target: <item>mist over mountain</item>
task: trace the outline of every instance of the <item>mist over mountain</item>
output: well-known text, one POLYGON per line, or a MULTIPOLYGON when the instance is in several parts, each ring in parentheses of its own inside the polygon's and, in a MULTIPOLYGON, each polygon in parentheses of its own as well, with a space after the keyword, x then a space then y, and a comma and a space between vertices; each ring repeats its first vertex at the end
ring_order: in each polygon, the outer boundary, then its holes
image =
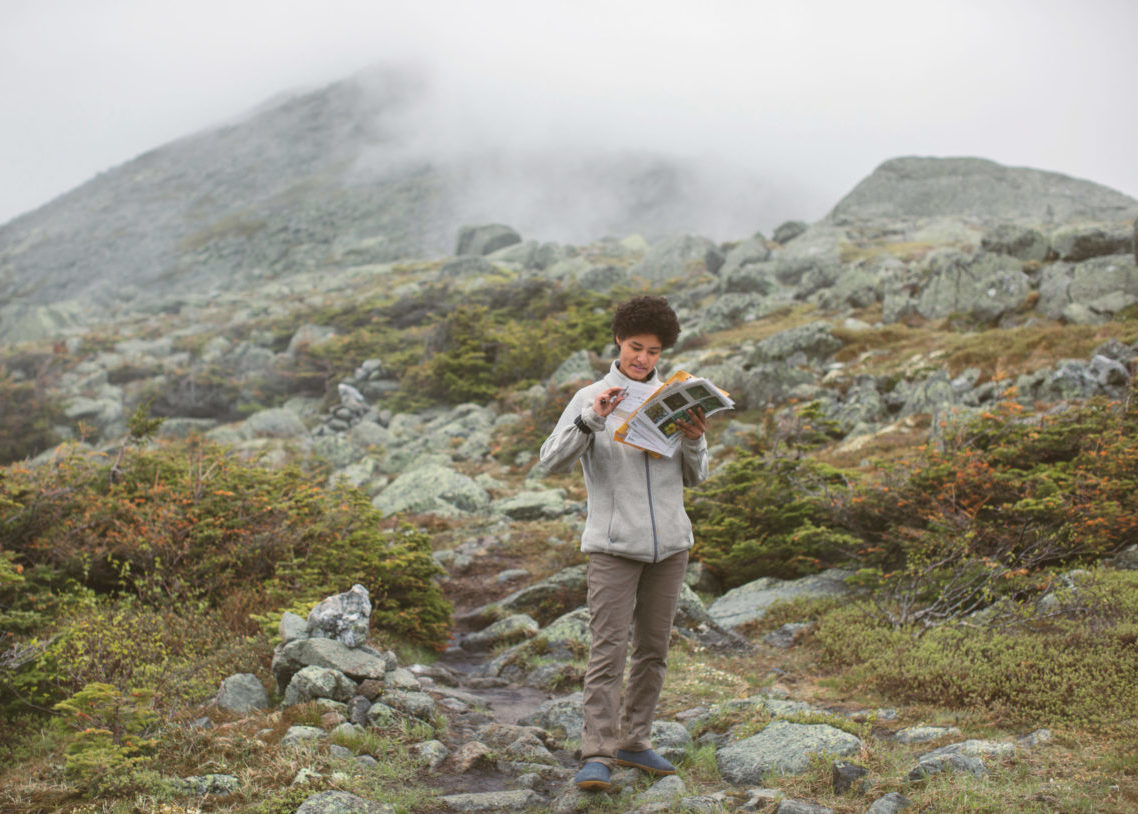
POLYGON ((462 132, 456 118, 440 111, 427 86, 417 78, 389 71, 371 71, 317 90, 275 98, 241 119, 164 145, 102 174, 57 199, 0 227, 0 303, 46 304, 78 299, 88 303, 120 303, 135 296, 160 297, 179 290, 200 293, 319 267, 332 268, 449 252, 461 224, 493 220, 509 222, 530 238, 581 243, 607 234, 697 232, 721 239, 749 235, 763 225, 793 216, 794 196, 730 168, 702 166, 663 156, 493 144, 462 132))

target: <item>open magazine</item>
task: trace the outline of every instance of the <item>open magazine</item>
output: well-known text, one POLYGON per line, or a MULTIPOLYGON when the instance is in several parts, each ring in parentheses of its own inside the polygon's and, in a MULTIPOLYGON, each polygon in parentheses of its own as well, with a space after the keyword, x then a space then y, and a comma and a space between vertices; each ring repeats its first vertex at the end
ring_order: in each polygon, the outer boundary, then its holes
POLYGON ((638 383, 628 386, 625 397, 607 420, 617 425, 613 437, 618 441, 666 457, 672 457, 684 437, 677 420, 690 420, 689 411, 701 407, 706 417, 723 410, 734 409, 734 402, 726 393, 706 379, 693 376, 683 371, 677 371, 660 387, 638 383))

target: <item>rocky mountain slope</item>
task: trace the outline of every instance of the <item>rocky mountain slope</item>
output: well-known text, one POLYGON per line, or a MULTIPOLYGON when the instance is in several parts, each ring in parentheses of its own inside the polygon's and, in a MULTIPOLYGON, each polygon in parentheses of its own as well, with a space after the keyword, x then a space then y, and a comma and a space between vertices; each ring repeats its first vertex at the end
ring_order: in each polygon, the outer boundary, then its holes
MULTIPOLYGON (((621 773, 613 798, 589 799, 568 785, 579 718, 580 657, 587 647, 581 566, 574 542, 584 519, 580 478, 543 472, 534 453, 573 383, 593 378, 610 357, 604 314, 630 291, 665 291, 685 329, 666 365, 706 375, 733 393, 739 414, 711 422, 712 460, 721 474, 759 437, 776 446, 809 436, 813 452, 790 450, 868 476, 888 472, 897 455, 943 439, 951 423, 974 415, 1042 417, 1097 396, 1126 401, 1138 360, 1137 202, 1089 183, 973 159, 898 159, 882 165, 819 223, 786 222, 769 236, 743 230, 727 243, 689 232, 669 237, 617 228, 668 209, 669 170, 639 188, 611 237, 560 243, 498 223, 454 229, 456 176, 427 164, 372 167, 366 184, 351 169, 399 137, 385 113, 404 102, 398 88, 365 93, 357 81, 269 106, 243 121, 162 148, 1 229, 0 385, 52 408, 53 438, 94 453, 115 453, 139 406, 163 419, 159 439, 206 438, 272 471, 299 462, 329 484, 349 483, 386 516, 403 515, 427 531, 456 611, 453 642, 438 663, 418 665, 363 645, 358 618, 329 624, 352 640, 312 634, 314 622, 284 613, 271 669, 227 680, 213 706, 185 728, 204 753, 180 759, 176 799, 202 798, 216 810, 250 810, 269 794, 282 811, 391 810, 407 789, 375 791, 386 771, 413 752, 418 810, 822 811, 899 811, 910 797, 929 809, 1086 810, 1092 796, 1122 812, 1138 793, 1125 749, 1097 763, 1084 755, 1084 732, 1052 733, 981 710, 893 704, 848 682, 841 692, 805 653, 825 614, 852 596, 841 569, 791 580, 765 576, 727 591, 711 569, 695 565, 681 611, 656 742, 682 765, 682 776, 650 784, 632 772, 621 773), (804 598, 830 603, 805 622, 774 603, 804 598), (285 707, 268 703, 270 679, 285 707), (254 754, 270 768, 243 769, 254 754)), ((1094 614, 1095 588, 1086 572, 1062 568, 1038 603, 1041 613, 1094 614)), ((0 800, 71 799, 38 777, 0 800)), ((11 457, 46 472, 65 450, 42 443, 11 457)), ((0 412, 6 427, 22 427, 23 401, 0 412)), ((1110 571, 1132 566, 1132 548, 1110 571)), ((59 775, 49 754, 42 777, 59 775)), ((363 607, 359 596, 331 602, 363 607)))
POLYGON ((763 210, 772 218, 770 192, 737 173, 712 172, 663 157, 464 145, 462 134, 436 132, 439 125, 422 111, 430 91, 398 73, 367 72, 327 87, 274 100, 242 118, 159 147, 97 177, 35 211, 0 226, 0 333, 12 336, 9 324, 36 306, 50 305, 58 327, 132 307, 167 307, 184 296, 226 291, 303 272, 443 254, 451 250, 457 228, 470 220, 505 219, 548 238, 588 240, 604 234, 648 233, 715 226, 735 233, 763 210))

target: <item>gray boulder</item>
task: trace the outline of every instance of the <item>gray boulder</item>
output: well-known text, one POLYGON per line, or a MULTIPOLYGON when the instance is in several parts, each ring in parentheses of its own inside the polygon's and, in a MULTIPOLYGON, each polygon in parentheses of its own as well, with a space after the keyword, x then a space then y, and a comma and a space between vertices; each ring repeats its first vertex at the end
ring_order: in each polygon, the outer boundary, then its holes
POLYGON ((495 501, 490 505, 492 510, 513 520, 532 520, 557 518, 573 511, 575 504, 570 504, 566 499, 565 489, 557 489, 521 492, 513 496, 495 501))
POLYGON ((1030 279, 1022 272, 1021 262, 1014 258, 1002 255, 984 254, 973 257, 954 250, 945 250, 931 254, 926 263, 927 272, 930 276, 917 298, 916 311, 925 318, 936 319, 958 314, 986 324, 993 323, 1005 314, 1013 311, 1023 305, 1031 289, 1030 279))
POLYGON ((586 600, 586 565, 582 564, 567 568, 539 582, 515 592, 502 599, 480 607, 461 616, 460 621, 475 621, 484 620, 483 624, 498 617, 502 612, 529 614, 541 624, 547 624, 559 616, 584 604, 586 600))
POLYGON ((719 270, 720 279, 726 278, 735 274, 745 267, 769 261, 772 252, 760 234, 737 244, 727 252, 723 264, 719 270))
POLYGON ((477 226, 470 225, 462 227, 459 232, 457 239, 455 254, 483 256, 522 242, 521 237, 515 230, 508 226, 500 224, 489 224, 477 226))
POLYGON ((307 742, 323 740, 327 739, 327 734, 322 728, 303 725, 294 725, 289 727, 281 739, 280 743, 282 746, 299 745, 307 742))
POLYGON ((904 270, 904 266, 894 257, 878 258, 870 263, 862 263, 845 269, 832 286, 818 291, 812 298, 817 304, 826 309, 865 308, 883 300, 886 284, 892 285, 893 280, 904 270))
POLYGON ((938 416, 958 401, 957 392, 947 374, 944 370, 938 370, 921 382, 904 382, 896 388, 895 395, 903 400, 899 416, 903 418, 911 415, 924 414, 938 416))
POLYGON ((699 335, 727 329, 744 322, 751 322, 777 310, 782 305, 774 300, 764 298, 761 294, 722 294, 695 315, 695 326, 691 329, 685 329, 683 337, 686 341, 694 335, 699 335))
POLYGON ((1004 223, 994 227, 986 232, 981 239, 981 248, 986 252, 1008 255, 1024 261, 1044 261, 1048 256, 1051 247, 1046 237, 1036 229, 1020 225, 1004 223))
POLYGON ((988 771, 982 760, 957 753, 948 753, 920 759, 917 765, 909 772, 908 779, 912 782, 917 782, 925 779, 933 775, 946 772, 957 773, 965 772, 977 778, 982 778, 988 776, 988 771))
POLYGON ((713 603, 707 611, 717 623, 729 628, 761 619, 772 604, 777 601, 789 601, 799 598, 810 597, 843 596, 850 592, 844 581, 852 572, 835 568, 794 580, 781 580, 769 577, 764 577, 729 591, 713 603))
POLYGON ((722 296, 736 295, 756 295, 760 297, 772 297, 784 300, 790 299, 790 292, 785 290, 778 278, 777 273, 779 269, 778 263, 770 261, 756 261, 722 268, 720 276, 720 288, 722 296))
POLYGON ((912 805, 911 801, 903 795, 898 792, 891 792, 878 799, 867 809, 866 814, 898 814, 912 805))
POLYGON ((830 356, 842 347, 842 342, 833 336, 829 322, 816 321, 777 333, 759 342, 749 359, 752 364, 787 360, 799 354, 810 360, 821 360, 830 356))
POLYGON ((776 719, 755 735, 720 749, 715 754, 721 775, 729 782, 739 784, 760 784, 769 772, 798 774, 807 770, 811 754, 827 754, 847 756, 860 752, 862 741, 852 734, 825 724, 808 725, 792 723, 776 719))
POLYGON ((1061 260, 1075 262, 1103 256, 1134 253, 1132 228, 1119 224, 1076 224, 1058 228, 1051 236, 1051 248, 1061 260))
POLYGON ((1114 255, 1096 258, 1077 264, 1073 270, 1068 295, 1071 302, 1084 305, 1098 313, 1113 314, 1138 302, 1138 266, 1130 255, 1114 255))
POLYGON ((395 814, 396 810, 395 806, 366 799, 350 793, 342 791, 331 790, 317 793, 307 798, 296 810, 295 814, 395 814))
POLYGON ((802 234, 807 230, 808 226, 804 221, 787 221, 778 226, 774 231, 772 236, 774 241, 784 245, 802 234))
POLYGON ((483 630, 461 636, 460 646, 467 651, 486 651, 501 646, 507 646, 534 637, 540 628, 537 622, 530 616, 523 614, 515 614, 499 620, 483 630))
POLYGON ((657 804, 667 804, 667 808, 659 809, 654 808, 650 810, 676 810, 672 807, 687 793, 687 788, 682 779, 676 775, 662 777, 656 781, 647 789, 636 796, 633 801, 634 806, 641 807, 657 804))
POLYGON ((976 739, 969 739, 964 741, 947 745, 920 756, 919 761, 923 761, 949 754, 960 754, 970 757, 984 757, 1007 758, 1012 757, 1016 754, 1017 748, 1016 744, 1011 742, 976 739))
POLYGON ((887 405, 878 388, 878 381, 872 376, 859 376, 847 389, 843 400, 833 404, 828 412, 828 417, 836 421, 842 431, 849 433, 860 427, 865 428, 886 420, 888 413, 887 405))
POLYGON ((355 584, 349 591, 326 598, 316 605, 308 615, 306 629, 309 637, 335 639, 350 648, 362 646, 367 642, 371 608, 369 593, 363 585, 355 584))
POLYGON ((222 681, 215 703, 221 709, 238 714, 242 714, 259 709, 267 709, 269 705, 268 693, 257 677, 249 673, 230 675, 222 681))
POLYGON ((1053 318, 1061 317, 1073 322, 1084 321, 1077 318, 1080 310, 1086 311, 1092 321, 1105 321, 1112 314, 1138 301, 1138 264, 1131 255, 1114 255, 1107 257, 1099 257, 1074 265, 1067 263, 1055 263, 1044 267, 1039 286, 1040 298, 1037 307, 1038 312, 1053 318))
POLYGON ((272 408, 254 413, 247 418, 243 426, 243 433, 250 438, 301 438, 310 435, 307 429, 296 414, 286 408, 272 408))
POLYGON ((579 692, 565 696, 551 699, 543 703, 532 713, 520 719, 518 723, 525 726, 536 726, 554 733, 563 733, 566 740, 579 740, 583 723, 583 695, 579 692))
POLYGON ((357 684, 343 673, 335 669, 310 665, 299 670, 292 677, 285 691, 282 701, 283 706, 291 706, 322 698, 330 699, 341 702, 347 702, 356 694, 357 684))
POLYGON ((629 269, 629 275, 657 283, 679 278, 684 279, 706 273, 716 273, 723 264, 723 256, 716 244, 708 238, 688 235, 666 239, 653 245, 641 260, 629 269))
POLYGON ((349 648, 339 641, 322 638, 308 638, 291 641, 278 647, 273 655, 272 670, 280 692, 285 690, 294 675, 304 667, 313 665, 338 670, 356 681, 371 679, 382 680, 389 669, 394 669, 394 664, 389 665, 388 658, 368 648, 349 648))
MULTIPOLYGON (((727 375, 712 377, 710 373, 704 374, 732 394, 738 409, 754 409, 781 404, 799 387, 814 384, 815 376, 812 370, 802 368, 791 360, 756 364, 744 370, 740 367, 732 372, 730 362, 717 367, 716 372, 727 375)), ((804 356, 798 359, 803 363, 807 362, 804 356)))
POLYGON ((533 810, 547 802, 544 797, 530 789, 515 789, 515 790, 468 793, 463 794, 445 795, 437 798, 448 811, 461 812, 492 812, 515 811, 521 812, 533 810))
POLYGON ((382 696, 382 704, 411 716, 425 720, 430 720, 434 715, 437 708, 435 701, 427 693, 419 691, 389 690, 385 689, 382 696))
POLYGON ((683 760, 692 741, 692 737, 686 727, 679 723, 671 721, 654 721, 651 728, 650 739, 654 750, 670 761, 677 762, 683 760))
POLYGON ((834 814, 833 810, 821 805, 806 801, 784 798, 780 802, 775 814, 834 814))
POLYGON ((901 729, 892 736, 897 742, 907 744, 926 742, 949 736, 958 736, 962 734, 960 729, 956 727, 926 726, 918 726, 901 729))
POLYGON ((587 350, 578 350, 559 365, 550 377, 549 383, 551 387, 559 388, 575 382, 594 381, 597 377, 591 363, 590 356, 587 350))
POLYGON ((471 478, 439 463, 428 463, 400 475, 372 500, 373 506, 387 515, 402 513, 430 513, 448 516, 456 516, 480 511, 488 507, 490 502, 489 494, 471 478))

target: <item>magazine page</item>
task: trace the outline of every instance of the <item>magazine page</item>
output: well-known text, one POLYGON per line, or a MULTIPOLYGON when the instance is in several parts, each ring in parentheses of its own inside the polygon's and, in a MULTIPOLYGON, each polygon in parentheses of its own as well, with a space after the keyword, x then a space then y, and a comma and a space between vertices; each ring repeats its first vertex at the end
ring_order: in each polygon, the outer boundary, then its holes
POLYGON ((706 417, 726 409, 734 409, 734 403, 726 393, 706 379, 694 377, 683 371, 678 371, 661 387, 641 402, 615 434, 616 440, 671 458, 684 436, 677 422, 690 419, 693 411, 699 407, 706 417))

